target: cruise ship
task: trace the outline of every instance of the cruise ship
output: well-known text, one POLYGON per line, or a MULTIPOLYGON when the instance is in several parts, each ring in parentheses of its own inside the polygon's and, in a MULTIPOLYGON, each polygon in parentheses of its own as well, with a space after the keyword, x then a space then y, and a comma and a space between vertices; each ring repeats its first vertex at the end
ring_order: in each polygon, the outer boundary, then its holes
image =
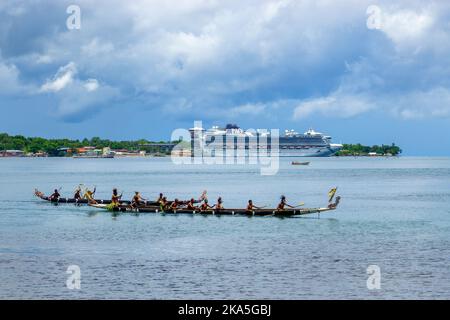
MULTIPOLYGON (((194 156, 194 147, 201 146, 203 154, 208 156, 210 151, 219 147, 224 152, 231 149, 238 150, 244 150, 246 156, 251 149, 271 149, 271 142, 270 131, 266 130, 246 131, 233 124, 228 124, 223 128, 216 126, 206 130, 202 128, 190 128, 192 153, 194 156)), ((331 137, 310 129, 302 134, 292 130, 285 130, 284 134, 279 136, 279 156, 286 157, 326 157, 331 156, 343 148, 342 144, 335 144, 331 143, 331 137)))

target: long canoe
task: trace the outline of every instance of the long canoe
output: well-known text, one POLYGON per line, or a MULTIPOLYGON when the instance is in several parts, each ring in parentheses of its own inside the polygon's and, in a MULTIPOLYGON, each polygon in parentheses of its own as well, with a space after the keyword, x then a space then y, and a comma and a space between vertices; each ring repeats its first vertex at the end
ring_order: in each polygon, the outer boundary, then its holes
MULTIPOLYGON (((83 204, 87 204, 90 202, 86 199, 82 199, 68 198, 61 197, 58 199, 51 199, 47 196, 38 190, 36 189, 34 193, 36 197, 40 198, 40 199, 54 203, 62 203, 83 204)), ((159 203, 156 201, 141 201, 142 206, 158 206, 159 208, 159 203)), ((109 200, 95 199, 95 202, 99 204, 111 204, 111 200, 109 200)), ((123 205, 130 205, 131 201, 126 200, 122 200, 119 202, 123 205)), ((181 201, 178 203, 182 204, 186 204, 190 201, 181 201)), ((199 203, 203 200, 197 199, 199 200, 194 200, 194 203, 199 203)), ((173 201, 167 201, 170 205, 173 201)))
MULTIPOLYGON (((58 199, 52 199, 41 192, 37 190, 34 192, 35 196, 43 200, 48 201, 54 203, 64 203, 83 204, 87 204, 90 202, 86 199, 81 199, 69 198, 61 197, 58 199)), ((96 202, 100 204, 110 204, 112 200, 107 200, 95 199, 96 202)), ((156 205, 159 204, 155 201, 148 201, 147 200, 146 205, 156 205)), ((124 200, 119 202, 124 205, 128 205, 132 202, 128 201, 124 200)))
MULTIPOLYGON (((270 209, 258 209, 250 211, 243 209, 223 209, 219 210, 211 209, 203 211, 201 210, 192 210, 180 208, 181 209, 172 209, 162 210, 158 207, 148 207, 132 208, 129 206, 121 206, 113 209, 112 211, 120 212, 141 213, 153 213, 176 214, 189 214, 212 215, 235 215, 258 216, 297 216, 318 213, 335 210, 335 207, 313 208, 289 209, 284 210, 270 209)), ((104 204, 90 204, 91 207, 102 209, 109 209, 109 206, 104 204)))

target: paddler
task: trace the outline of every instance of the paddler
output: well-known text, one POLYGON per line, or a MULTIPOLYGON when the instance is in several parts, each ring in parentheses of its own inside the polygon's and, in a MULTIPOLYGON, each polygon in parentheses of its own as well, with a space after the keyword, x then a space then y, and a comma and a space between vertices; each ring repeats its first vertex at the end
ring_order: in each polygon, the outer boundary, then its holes
POLYGON ((281 200, 277 207, 278 212, 279 211, 283 211, 285 207, 286 206, 292 208, 294 208, 294 206, 292 206, 286 203, 286 198, 283 194, 281 197, 281 200))
POLYGON ((122 197, 122 193, 121 195, 118 195, 118 192, 116 188, 115 189, 114 187, 113 192, 111 199, 111 204, 116 207, 118 207, 120 205, 120 201, 122 197))
POLYGON ((191 198, 187 204, 186 207, 189 210, 197 210, 198 208, 194 205, 195 201, 194 198, 191 198))
POLYGON ((133 208, 137 208, 141 203, 142 202, 147 200, 142 197, 138 191, 136 191, 135 194, 132 199, 131 203, 131 207, 133 208))
POLYGON ((179 204, 179 200, 177 198, 171 203, 170 207, 172 210, 176 210, 177 209, 179 204))
POLYGON ((328 206, 329 209, 335 209, 338 205, 341 199, 340 195, 339 197, 338 195, 335 199, 335 202, 334 203, 330 203, 328 206))
POLYGON ((45 196, 43 193, 36 189, 35 190, 35 196, 39 197, 40 198, 44 198, 45 196))
POLYGON ((75 191, 74 196, 74 198, 77 202, 82 199, 81 192, 81 188, 79 185, 75 191))
POLYGON ((252 211, 256 209, 263 209, 260 207, 258 207, 254 205, 252 200, 248 200, 248 204, 246 210, 251 212, 252 211))
POLYGON ((167 208, 168 204, 166 197, 162 197, 162 198, 159 202, 160 206, 160 210, 163 211, 167 208))
POLYGON ((159 203, 163 200, 164 196, 163 193, 160 193, 158 199, 155 201, 159 203))
POLYGON ((222 198, 220 196, 217 201, 217 205, 216 203, 215 207, 217 210, 222 210, 224 209, 223 204, 222 198))
POLYGON ((94 198, 95 192, 96 192, 96 188, 95 186, 93 191, 92 191, 86 188, 86 190, 83 196, 84 199, 88 200, 88 203, 93 204, 97 204, 97 203, 94 198))
POLYGON ((58 202, 59 199, 61 195, 60 194, 58 190, 56 189, 55 189, 53 194, 51 196, 50 194, 49 200, 53 202, 58 202))
POLYGON ((201 204, 200 209, 202 211, 208 211, 206 210, 211 209, 214 207, 211 207, 208 203, 208 199, 204 199, 203 203, 201 204))

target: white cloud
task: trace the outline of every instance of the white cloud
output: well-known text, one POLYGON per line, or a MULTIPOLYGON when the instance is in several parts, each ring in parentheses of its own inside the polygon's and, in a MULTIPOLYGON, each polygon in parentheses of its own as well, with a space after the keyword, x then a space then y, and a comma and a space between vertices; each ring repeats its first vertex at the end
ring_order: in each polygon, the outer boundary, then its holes
POLYGON ((53 60, 51 56, 49 55, 38 55, 35 60, 37 64, 49 64, 53 62, 53 60))
POLYGON ((280 1, 269 2, 263 5, 262 15, 261 16, 261 20, 265 22, 269 22, 271 21, 278 16, 281 10, 282 9, 288 7, 288 6, 291 2, 292 1, 290 1, 284 0, 280 1))
POLYGON ((18 78, 19 78, 19 71, 15 65, 10 65, 3 63, 0 58, 0 94, 5 94, 3 95, 18 93, 21 88, 18 78))
POLYGON ((59 102, 57 109, 57 115, 70 122, 76 122, 87 118, 103 109, 112 101, 119 96, 118 90, 109 86, 100 86, 95 90, 86 90, 85 84, 79 82, 75 82, 68 91, 63 94, 58 95, 59 102))
POLYGON ((418 91, 410 92, 404 95, 392 97, 388 100, 387 97, 384 102, 387 108, 389 103, 392 107, 392 111, 395 115, 407 120, 429 118, 450 118, 450 91, 448 88, 438 87, 424 91, 418 91))
POLYGON ((14 16, 19 16, 23 15, 26 11, 26 3, 21 3, 21 1, 7 0, 2 0, 2 2, 0 2, 0 12, 4 11, 9 15, 16 17, 14 16))
POLYGON ((96 56, 106 54, 110 54, 112 53, 114 49, 114 45, 112 43, 108 42, 103 42, 98 38, 97 37, 93 39, 87 44, 82 46, 81 49, 81 53, 90 56, 96 56))
POLYGON ((89 79, 84 83, 84 87, 88 92, 92 92, 95 91, 99 88, 99 84, 97 80, 95 79, 89 79))
MULTIPOLYGON (((59 98, 61 114, 69 114, 95 107, 121 94, 138 106, 159 108, 177 117, 192 117, 205 114, 218 119, 248 115, 258 117, 272 114, 276 117, 275 105, 279 105, 298 120, 313 115, 349 117, 377 110, 406 119, 446 115, 445 108, 415 106, 402 101, 402 97, 418 98, 425 94, 445 97, 440 90, 450 87, 450 30, 449 26, 450 6, 442 2, 424 3, 417 0, 399 0, 393 5, 387 0, 378 1, 384 19, 379 31, 366 29, 366 10, 373 0, 328 1, 258 0, 239 1, 195 0, 172 1, 140 0, 129 2, 118 0, 100 0, 95 2, 80 0, 79 4, 84 12, 81 32, 70 32, 60 26, 62 17, 49 14, 60 10, 51 0, 40 3, 21 1, 22 14, 11 18, 10 14, 3 15, 0 3, 0 47, 8 49, 8 61, 0 65, 1 71, 13 83, 18 83, 19 67, 21 80, 30 84, 39 83, 40 91, 59 98), (77 97, 63 98, 71 92, 76 92, 90 101, 77 103, 77 97), (30 32, 31 28, 43 22, 48 22, 45 28, 30 32), (14 35, 5 25, 22 25, 14 35), (31 6, 43 4, 47 6, 44 14, 31 6)), ((15 1, 8 1, 11 9, 15 1)))
POLYGON ((236 117, 236 116, 247 115, 254 116, 261 115, 265 110, 266 112, 266 107, 264 104, 258 103, 260 104, 247 104, 231 108, 230 110, 231 116, 236 117))
POLYGON ((381 30, 399 47, 407 45, 420 45, 420 41, 429 34, 428 32, 432 26, 434 21, 432 13, 424 10, 418 12, 411 10, 382 10, 381 30))
POLYGON ((317 113, 327 116, 334 117, 351 117, 374 110, 387 113, 404 120, 413 120, 429 118, 450 118, 450 90, 442 87, 439 87, 428 90, 422 91, 413 91, 401 94, 397 93, 363 93, 365 94, 346 93, 338 91, 328 96, 309 100, 303 101, 294 109, 294 119, 302 119, 317 113))
MULTIPOLYGON (((219 40, 216 36, 205 34, 196 35, 192 33, 178 32, 180 33, 169 33, 162 38, 160 42, 157 43, 161 55, 169 59, 172 63, 177 61, 187 64, 188 67, 194 65, 203 65, 206 63, 214 63, 214 59, 216 55, 219 44, 219 40)), ((181 68, 183 66, 177 66, 181 68)))
POLYGON ((58 102, 56 113, 57 115, 68 121, 81 121, 105 107, 107 103, 120 96, 119 92, 116 88, 106 85, 101 85, 97 79, 91 78, 84 80, 77 77, 78 71, 77 67, 74 62, 71 62, 60 68, 52 79, 47 81, 44 85, 41 86, 40 92, 53 93, 58 102))
POLYGON ((294 119, 303 119, 315 113, 319 113, 325 116, 333 117, 348 118, 364 113, 374 108, 374 106, 370 100, 363 95, 358 95, 348 94, 337 91, 327 96, 300 102, 298 106, 294 110, 294 119))
POLYGON ((51 80, 47 80, 47 82, 41 86, 41 92, 57 92, 63 89, 73 82, 73 78, 77 72, 76 68, 75 63, 71 62, 66 65, 60 68, 53 78, 51 80))

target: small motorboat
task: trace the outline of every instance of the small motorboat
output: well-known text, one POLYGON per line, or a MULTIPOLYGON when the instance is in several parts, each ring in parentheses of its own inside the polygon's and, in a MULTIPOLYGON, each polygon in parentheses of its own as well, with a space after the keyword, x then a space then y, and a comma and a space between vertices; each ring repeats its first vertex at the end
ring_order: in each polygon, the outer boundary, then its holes
POLYGON ((298 162, 294 161, 290 164, 295 165, 308 165, 311 163, 309 162, 298 162))

